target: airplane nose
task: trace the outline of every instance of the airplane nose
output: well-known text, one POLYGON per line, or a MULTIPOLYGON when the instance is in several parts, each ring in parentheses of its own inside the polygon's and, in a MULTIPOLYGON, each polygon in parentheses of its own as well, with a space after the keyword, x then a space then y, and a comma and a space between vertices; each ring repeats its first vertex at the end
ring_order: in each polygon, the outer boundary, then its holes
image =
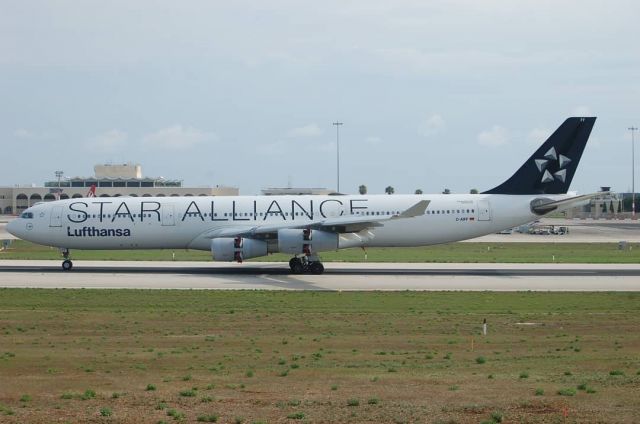
POLYGON ((18 219, 13 219, 7 223, 5 228, 7 232, 16 237, 20 237, 17 233, 18 222, 17 224, 18 219))

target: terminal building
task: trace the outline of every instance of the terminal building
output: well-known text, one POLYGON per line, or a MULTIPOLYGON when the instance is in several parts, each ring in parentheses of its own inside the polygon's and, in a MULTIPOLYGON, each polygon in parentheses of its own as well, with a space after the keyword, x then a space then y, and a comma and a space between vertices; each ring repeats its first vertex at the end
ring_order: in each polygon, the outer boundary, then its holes
POLYGON ((103 164, 94 166, 94 177, 81 177, 63 178, 61 172, 56 174, 59 179, 52 181, 46 181, 42 187, 34 186, 28 186, 0 187, 0 214, 18 214, 38 202, 62 199, 87 197, 95 186, 95 197, 115 197, 128 196, 132 197, 171 196, 233 196, 239 193, 238 188, 222 186, 208 187, 183 187, 183 180, 172 180, 161 177, 143 177, 141 165, 129 163, 125 164, 103 164))
POLYGON ((261 190, 262 194, 267 196, 280 195, 332 195, 336 194, 334 190, 324 188, 320 188, 286 187, 282 188, 274 187, 266 188, 261 190))

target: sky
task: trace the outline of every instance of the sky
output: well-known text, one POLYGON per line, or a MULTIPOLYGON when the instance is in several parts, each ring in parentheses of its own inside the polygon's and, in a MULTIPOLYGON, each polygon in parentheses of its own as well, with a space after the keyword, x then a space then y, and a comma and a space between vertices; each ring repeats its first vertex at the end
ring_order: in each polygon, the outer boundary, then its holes
POLYGON ((397 193, 437 193, 448 187, 453 192, 490 189, 508 178, 568 116, 598 116, 597 121, 570 190, 582 193, 596 192, 601 185, 623 192, 631 189, 631 125, 640 126, 640 1, 363 0, 310 2, 298 1, 199 1, 131 0, 90 1, 35 1, 3 2, 0 17, 0 185, 39 184, 54 179, 54 171, 63 170, 66 176, 92 176, 95 163, 140 163, 145 176, 184 180, 186 186, 231 185, 250 196, 267 187, 336 187, 336 121, 345 123, 340 127, 340 189, 354 194, 363 183, 371 193, 381 193, 391 184, 397 193))

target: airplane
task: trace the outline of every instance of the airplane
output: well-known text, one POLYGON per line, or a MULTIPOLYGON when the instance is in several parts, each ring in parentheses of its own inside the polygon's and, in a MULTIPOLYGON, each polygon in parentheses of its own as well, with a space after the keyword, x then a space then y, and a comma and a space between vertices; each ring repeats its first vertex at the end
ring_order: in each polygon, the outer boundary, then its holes
POLYGON ((596 119, 592 117, 572 117, 565 120, 558 128, 509 179, 496 187, 478 194, 359 195, 164 197, 97 197, 68 199, 35 204, 7 225, 7 231, 19 238, 40 244, 59 248, 63 256, 62 269, 68 272, 74 266, 70 258, 70 249, 195 249, 211 251, 213 261, 241 261, 278 252, 294 255, 288 263, 293 274, 321 274, 325 270, 318 253, 353 247, 398 247, 421 246, 452 242, 483 236, 530 222, 554 211, 561 211, 586 203, 594 194, 580 196, 567 193, 596 119))

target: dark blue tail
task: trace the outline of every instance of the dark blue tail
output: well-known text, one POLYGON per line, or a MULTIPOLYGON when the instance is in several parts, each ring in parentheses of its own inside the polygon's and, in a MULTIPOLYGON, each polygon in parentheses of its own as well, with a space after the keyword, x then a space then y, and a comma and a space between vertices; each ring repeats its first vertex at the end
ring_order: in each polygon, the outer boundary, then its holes
POLYGON ((484 192, 486 194, 559 194, 567 192, 596 119, 595 117, 573 117, 567 119, 546 141, 507 181, 492 189, 484 192))

